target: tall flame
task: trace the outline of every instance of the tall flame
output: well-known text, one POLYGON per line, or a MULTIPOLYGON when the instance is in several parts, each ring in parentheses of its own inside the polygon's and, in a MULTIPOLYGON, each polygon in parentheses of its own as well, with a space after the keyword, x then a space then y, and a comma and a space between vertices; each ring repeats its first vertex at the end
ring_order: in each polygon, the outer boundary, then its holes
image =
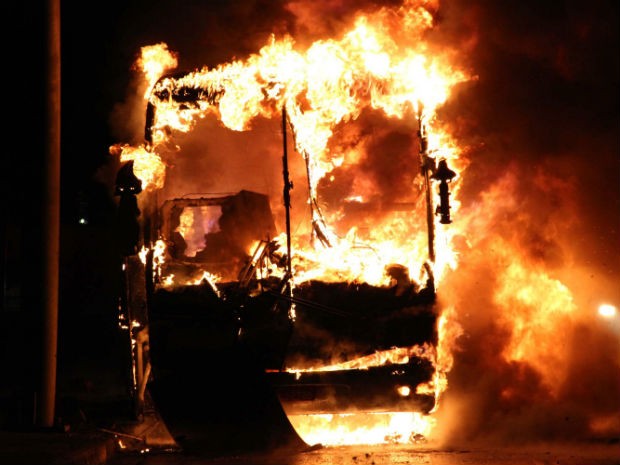
MULTIPOLYGON (((206 67, 177 77, 163 75, 165 71, 176 66, 176 56, 168 51, 165 43, 145 49, 138 63, 147 81, 146 103, 153 109, 148 127, 150 138, 142 147, 115 146, 114 151, 121 153, 121 160, 134 160, 135 173, 142 181, 144 190, 160 189, 164 183, 166 156, 172 136, 191 131, 200 119, 213 114, 227 128, 236 131, 248 130, 255 119, 277 117, 285 109, 297 152, 302 156, 307 170, 309 203, 315 241, 309 243, 300 234, 293 237, 293 272, 296 284, 311 279, 360 282, 383 286, 392 284, 387 268, 395 263, 405 266, 414 281, 429 278, 426 226, 419 220, 425 217, 424 186, 419 174, 410 186, 411 196, 401 206, 396 198, 393 207, 379 205, 382 214, 374 218, 371 228, 339 224, 344 211, 326 208, 320 200, 320 183, 336 179, 338 167, 360 163, 362 147, 338 149, 331 144, 336 127, 357 120, 365 112, 374 112, 389 120, 407 120, 410 127, 423 126, 428 136, 426 151, 433 160, 446 159, 460 173, 467 163, 459 158, 459 150, 436 117, 436 111, 449 97, 452 87, 470 78, 451 64, 451 50, 431 52, 423 34, 433 26, 434 2, 407 0, 397 9, 382 8, 371 14, 359 14, 352 27, 336 39, 319 40, 306 47, 299 47, 291 37, 273 38, 254 55, 210 69, 206 67)), ((403 348, 403 352, 376 353, 368 359, 352 361, 344 369, 357 368, 376 363, 400 363, 394 359, 414 355, 432 358, 438 368, 435 379, 423 388, 438 395, 445 387, 445 373, 450 369, 451 361, 445 341, 454 336, 443 318, 440 329, 440 349, 432 354, 427 347, 403 348)), ((366 418, 376 425, 359 432, 360 442, 408 442, 417 434, 428 434, 434 425, 431 417, 390 415, 386 418, 366 418)), ((436 283, 448 268, 456 266, 456 257, 451 248, 452 233, 434 217, 436 252, 431 264, 436 283)), ((367 180, 360 176, 348 203, 363 200, 367 194, 367 180)), ((182 221, 178 231, 187 238, 192 234, 190 218, 182 221)), ((458 210, 458 177, 452 190, 452 211, 458 210)), ((403 153, 416 161, 419 153, 403 153)), ((339 429, 349 417, 340 417, 339 429)), ((165 284, 174 277, 161 277, 165 284)), ((218 278, 209 276, 209 283, 218 278)))
MULTIPOLYGON (((155 108, 149 144, 132 152, 127 147, 122 149, 124 160, 136 158, 144 190, 162 187, 165 166, 160 157, 173 132, 189 132, 200 119, 213 112, 225 127, 238 132, 249 128, 255 117, 276 117, 285 107, 297 150, 307 165, 312 221, 322 244, 332 247, 308 247, 301 237, 294 238, 294 265, 296 278, 300 281, 312 279, 361 281, 376 285, 387 285, 391 282, 384 269, 392 263, 405 263, 414 279, 421 273, 426 251, 424 229, 419 220, 423 206, 420 201, 410 212, 398 211, 384 215, 383 221, 374 225, 371 234, 363 234, 354 226, 343 232, 333 226, 343 214, 339 211, 328 211, 320 205, 318 185, 354 153, 336 151, 328 145, 338 124, 357 119, 364 110, 378 110, 388 118, 417 120, 428 130, 428 153, 437 158, 452 160, 458 165, 458 149, 441 129, 434 116, 437 108, 447 100, 452 86, 467 79, 466 73, 451 66, 448 52, 430 54, 422 34, 432 26, 431 4, 408 1, 396 10, 381 9, 373 14, 359 15, 352 28, 339 39, 318 40, 302 51, 289 36, 278 40, 274 37, 255 55, 210 69, 205 68, 177 77, 165 76, 156 81, 149 95, 149 103, 155 108)), ((152 84, 154 70, 164 71, 174 64, 175 58, 163 43, 144 50, 138 63, 152 84)), ((436 220, 438 252, 433 271, 436 279, 440 278, 446 268, 455 265, 455 257, 450 251, 448 232, 436 220)), ((452 210, 459 209, 455 200, 452 210)))

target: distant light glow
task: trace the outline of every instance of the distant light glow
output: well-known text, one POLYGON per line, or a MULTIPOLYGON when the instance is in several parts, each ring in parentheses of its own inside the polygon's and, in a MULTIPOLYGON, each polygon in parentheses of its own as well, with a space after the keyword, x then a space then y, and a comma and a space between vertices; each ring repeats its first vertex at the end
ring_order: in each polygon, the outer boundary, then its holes
POLYGON ((404 385, 402 386, 398 386, 397 390, 400 395, 404 397, 406 397, 410 395, 411 394, 411 390, 410 386, 404 385))
POLYGON ((614 305, 608 304, 603 304, 599 306, 598 311, 599 315, 606 318, 611 318, 615 317, 617 313, 617 309, 614 305))
POLYGON ((79 224, 85 225, 89 223, 88 222, 86 218, 79 218, 79 224))

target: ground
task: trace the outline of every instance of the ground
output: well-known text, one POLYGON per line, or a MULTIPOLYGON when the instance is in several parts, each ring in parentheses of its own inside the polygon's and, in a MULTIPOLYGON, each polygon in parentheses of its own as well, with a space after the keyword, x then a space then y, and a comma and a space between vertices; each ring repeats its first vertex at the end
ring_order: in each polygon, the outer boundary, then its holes
POLYGON ((384 465, 393 464, 412 465, 416 464, 441 465, 491 464, 510 465, 620 465, 620 444, 588 444, 551 444, 532 446, 510 447, 493 447, 457 448, 453 449, 413 446, 361 446, 329 447, 297 453, 252 454, 220 457, 212 457, 179 453, 139 453, 119 454, 108 463, 112 465, 277 465, 384 465))

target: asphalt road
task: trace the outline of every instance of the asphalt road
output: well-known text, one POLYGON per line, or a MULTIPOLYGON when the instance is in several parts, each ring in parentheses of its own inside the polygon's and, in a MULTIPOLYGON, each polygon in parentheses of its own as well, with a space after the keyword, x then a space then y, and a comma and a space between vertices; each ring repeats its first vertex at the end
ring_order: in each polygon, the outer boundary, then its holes
POLYGON ((109 461, 109 465, 385 465, 389 464, 462 465, 482 465, 489 464, 512 465, 620 465, 620 444, 589 444, 552 444, 523 447, 442 449, 425 446, 364 446, 328 447, 300 452, 278 452, 210 457, 207 450, 204 454, 196 453, 192 454, 159 452, 118 454, 109 461))

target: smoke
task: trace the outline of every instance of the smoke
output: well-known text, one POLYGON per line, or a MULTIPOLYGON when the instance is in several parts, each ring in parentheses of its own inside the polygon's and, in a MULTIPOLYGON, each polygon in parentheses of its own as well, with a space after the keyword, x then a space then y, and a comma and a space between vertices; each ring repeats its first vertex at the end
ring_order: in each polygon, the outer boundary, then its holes
MULTIPOLYGON (((476 206, 462 212, 460 222, 468 223, 469 240, 461 242, 459 268, 444 279, 438 292, 443 304, 453 306, 457 311, 456 321, 464 331, 457 343, 453 368, 448 376, 449 386, 438 416, 438 438, 450 444, 478 441, 507 443, 558 439, 569 440, 604 437, 617 437, 620 382, 618 375, 620 369, 619 330, 596 316, 596 310, 579 289, 568 288, 559 278, 572 268, 571 252, 547 237, 548 245, 531 235, 523 223, 528 219, 522 209, 528 194, 516 192, 520 173, 513 163, 510 172, 488 191, 482 193, 476 206)), ((538 235, 545 236, 549 229, 558 227, 551 222, 539 228, 538 235)))
POLYGON ((603 320, 595 313, 602 302, 620 303, 620 168, 618 132, 618 23, 616 2, 449 2, 442 2, 436 43, 464 43, 466 63, 479 78, 461 87, 443 108, 440 115, 463 148, 470 163, 464 176, 460 199, 462 203, 455 225, 466 234, 460 242, 460 266, 442 281, 439 298, 456 308, 464 334, 459 340, 446 396, 438 416, 438 436, 447 443, 479 441, 513 442, 546 440, 617 439, 620 434, 620 322, 603 320))
POLYGON ((453 22, 460 23, 460 16, 466 16, 473 30, 459 31, 442 40, 451 42, 468 41, 471 36, 477 37, 475 48, 467 52, 467 62, 479 78, 463 87, 444 107, 441 118, 452 126, 453 133, 462 145, 469 148, 470 170, 464 180, 465 200, 485 190, 510 169, 508 164, 515 163, 524 171, 519 192, 529 214, 542 218, 545 212, 535 208, 537 204, 548 205, 547 196, 552 194, 559 203, 556 216, 576 217, 576 224, 567 232, 569 241, 581 242, 580 247, 571 247, 580 257, 617 274, 620 270, 620 261, 607 259, 619 246, 618 214, 620 202, 618 142, 618 59, 618 25, 610 19, 618 11, 614 2, 566 2, 556 3, 522 2, 506 5, 484 1, 468 8, 456 2, 447 2, 441 25, 453 22), (556 183, 546 191, 528 189, 529 178, 536 175, 561 180, 572 192, 556 183))

